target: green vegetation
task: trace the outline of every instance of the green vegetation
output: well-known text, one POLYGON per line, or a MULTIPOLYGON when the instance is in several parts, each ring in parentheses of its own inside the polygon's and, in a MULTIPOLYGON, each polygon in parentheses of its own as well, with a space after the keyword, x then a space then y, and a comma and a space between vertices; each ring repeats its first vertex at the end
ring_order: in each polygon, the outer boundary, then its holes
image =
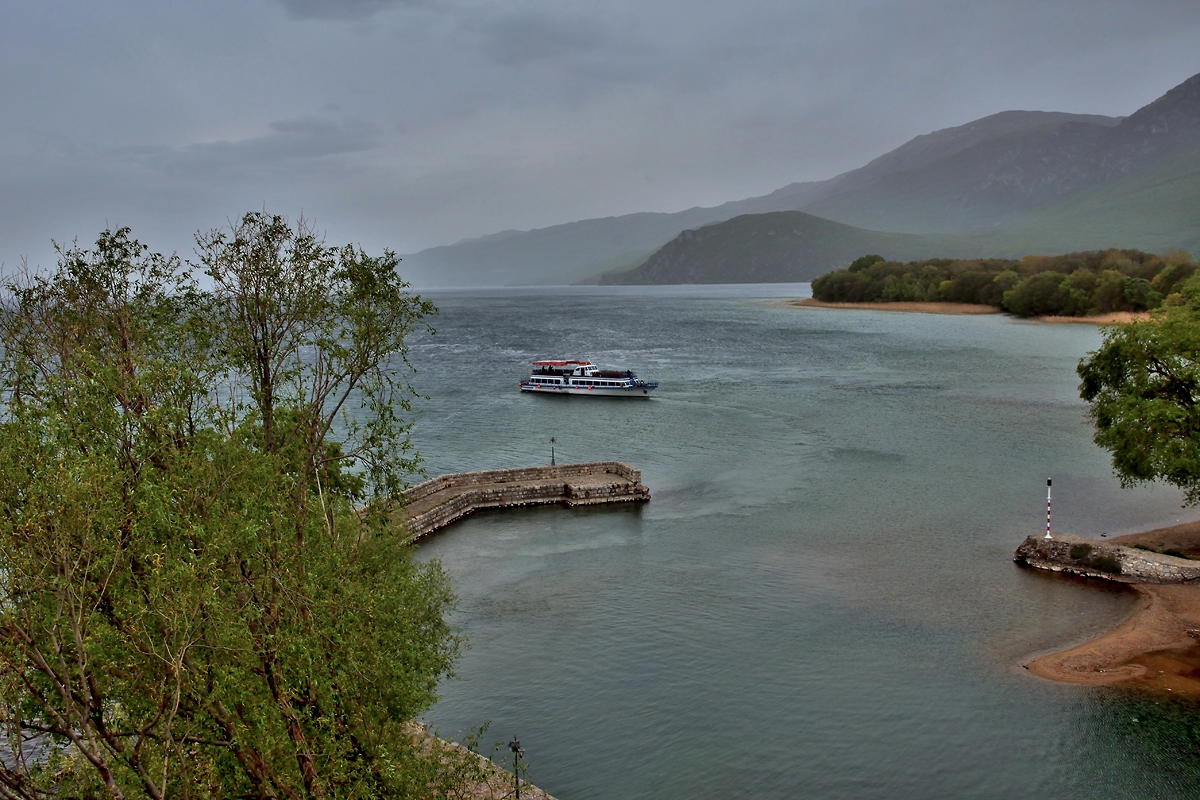
POLYGON ((1189 560, 1194 560, 1193 557, 1175 548, 1168 548, 1158 551, 1153 548, 1143 544, 1135 544, 1134 548, 1150 552, 1160 553, 1162 554, 1189 560))
POLYGON ((1087 558, 1093 549, 1093 546, 1089 544, 1076 544, 1071 547, 1070 552, 1070 557, 1077 560, 1087 558))
POLYGON ((1095 425, 1094 441, 1112 453, 1113 468, 1125 486, 1160 480, 1182 488, 1187 505, 1200 503, 1200 292, 1200 276, 1193 276, 1182 284, 1178 294, 1149 320, 1105 329, 1103 344, 1079 363, 1080 396, 1090 404, 1089 413, 1095 425))
POLYGON ((1121 574, 1122 568, 1119 559, 1112 555, 1101 553, 1093 553, 1093 545, 1080 543, 1072 546, 1070 550, 1070 557, 1084 565, 1102 572, 1113 574, 1121 574))
POLYGON ((61 248, 58 267, 46 276, 29 273, 8 281, 9 304, 0 318, 0 576, 0 724, 8 750, 0 763, 0 796, 18 798, 139 796, 293 798, 444 797, 466 779, 462 763, 415 733, 411 719, 434 703, 436 685, 451 669, 461 644, 445 619, 454 599, 438 564, 416 564, 388 516, 388 502, 417 463, 403 418, 411 392, 404 378, 406 340, 436 310, 397 277, 397 257, 325 246, 305 224, 252 213, 226 230, 197 235, 199 261, 213 288, 200 289, 191 264, 149 252, 124 229, 102 233, 93 249, 61 248))
POLYGON ((993 306, 1023 317, 1054 315, 1065 316, 1085 316, 1120 311, 1144 311, 1183 302, 1179 292, 1184 282, 1198 270, 1189 254, 1173 250, 1159 256, 1136 250, 1112 249, 1051 256, 1028 256, 1020 260, 990 259, 963 260, 933 259, 904 263, 889 261, 877 255, 862 256, 847 268, 823 275, 812 283, 813 297, 824 302, 952 302, 993 306))

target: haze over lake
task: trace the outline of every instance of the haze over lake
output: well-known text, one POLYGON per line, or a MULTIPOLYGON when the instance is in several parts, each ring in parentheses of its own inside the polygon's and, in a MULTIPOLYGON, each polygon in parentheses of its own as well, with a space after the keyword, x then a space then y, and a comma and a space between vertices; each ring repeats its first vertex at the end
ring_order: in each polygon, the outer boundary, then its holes
POLYGON ((421 546, 422 556, 442 559, 461 598, 457 619, 472 645, 428 720, 450 738, 491 719, 486 744, 518 734, 529 755, 532 781, 562 798, 838 798, 1193 797, 1200 774, 1196 708, 1113 690, 1083 689, 1038 681, 1019 667, 1032 654, 1104 630, 1132 609, 1134 594, 1016 568, 1010 554, 1025 536, 1043 526, 1045 478, 1055 478, 1055 528, 1088 534, 1125 532, 1184 519, 1177 492, 1160 487, 1122 491, 1090 434, 1073 367, 1101 338, 1095 326, 1033 324, 998 315, 978 317, 782 308, 762 298, 804 296, 807 285, 581 288, 432 293, 441 310, 437 336, 416 341, 417 387, 433 399, 422 402, 414 437, 430 473, 549 462, 549 437, 557 437, 559 462, 616 458, 639 466, 655 497, 645 506, 583 510, 549 508, 476 514, 421 546), (585 357, 663 382, 648 402, 521 395, 515 385, 532 358, 585 357))

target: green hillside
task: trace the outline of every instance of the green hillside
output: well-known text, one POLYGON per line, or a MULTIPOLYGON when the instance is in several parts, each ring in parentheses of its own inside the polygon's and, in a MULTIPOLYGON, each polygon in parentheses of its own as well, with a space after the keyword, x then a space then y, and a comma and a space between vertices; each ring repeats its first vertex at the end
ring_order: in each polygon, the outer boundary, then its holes
MULTIPOLYGON (((999 228, 1028 228, 1031 235, 1047 228, 1039 218, 1050 214, 1088 240, 1094 234, 1111 232, 1109 221, 1120 221, 1122 229, 1135 234, 1164 222, 1153 207, 1161 201, 1132 194, 1172 193, 1165 184, 1182 163, 1187 171, 1195 164, 1192 154, 1200 144, 1200 78, 1197 74, 1116 124, 1100 120, 1043 118, 1040 125, 1020 127, 904 169, 894 170, 865 185, 844 185, 802 207, 808 213, 868 229, 915 233, 993 231, 999 228), (1151 216, 1117 219, 1109 210, 1146 207, 1151 216), (1076 214, 1058 215, 1070 207, 1078 209, 1076 214)), ((1178 228, 1165 225, 1158 237, 1163 246, 1174 246, 1178 228)))
POLYGON ((1200 153, 1200 149, 1166 159, 1148 170, 1103 186, 1051 208, 1016 219, 1004 229, 987 238, 998 247, 1008 249, 1041 245, 1033 249, 1043 252, 1114 247, 1132 247, 1158 252, 1174 248, 1200 253, 1200 153))

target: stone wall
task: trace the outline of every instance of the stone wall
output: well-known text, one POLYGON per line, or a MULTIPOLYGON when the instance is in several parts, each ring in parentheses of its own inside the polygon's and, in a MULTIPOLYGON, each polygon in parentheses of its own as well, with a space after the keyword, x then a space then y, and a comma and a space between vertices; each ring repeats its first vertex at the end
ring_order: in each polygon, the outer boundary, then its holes
POLYGON ((1037 535, 1028 537, 1014 553, 1014 561, 1032 567, 1125 583, 1150 583, 1161 584, 1200 583, 1200 562, 1067 534, 1054 534, 1050 540, 1037 535))

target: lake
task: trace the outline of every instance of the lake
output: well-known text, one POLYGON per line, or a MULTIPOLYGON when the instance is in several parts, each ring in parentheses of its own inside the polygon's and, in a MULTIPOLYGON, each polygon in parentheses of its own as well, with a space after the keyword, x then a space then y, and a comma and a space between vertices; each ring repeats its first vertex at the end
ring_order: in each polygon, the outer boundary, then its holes
POLYGON ((548 463, 553 435, 558 462, 620 459, 641 468, 654 500, 644 505, 570 510, 556 507, 478 513, 420 545, 420 557, 441 559, 461 599, 455 620, 471 644, 426 720, 452 739, 489 720, 485 744, 520 736, 532 781, 563 800, 666 798, 1193 798, 1200 788, 1200 706, 1126 692, 1051 684, 1027 675, 1020 663, 1109 628, 1133 609, 1133 593, 1015 567, 1010 555, 1025 536, 1044 529, 1045 480, 1054 478, 1054 528, 1083 534, 1120 533, 1197 518, 1168 487, 1121 489, 1090 432, 1074 366, 1101 338, 1091 325, 1045 325, 1011 318, 785 308, 771 298, 807 296, 807 284, 696 287, 583 287, 429 292, 441 311, 435 336, 413 338, 414 386, 431 399, 418 401, 413 436, 429 474, 548 463), (533 358, 582 357, 662 382, 649 401, 527 395, 516 388, 533 358))

